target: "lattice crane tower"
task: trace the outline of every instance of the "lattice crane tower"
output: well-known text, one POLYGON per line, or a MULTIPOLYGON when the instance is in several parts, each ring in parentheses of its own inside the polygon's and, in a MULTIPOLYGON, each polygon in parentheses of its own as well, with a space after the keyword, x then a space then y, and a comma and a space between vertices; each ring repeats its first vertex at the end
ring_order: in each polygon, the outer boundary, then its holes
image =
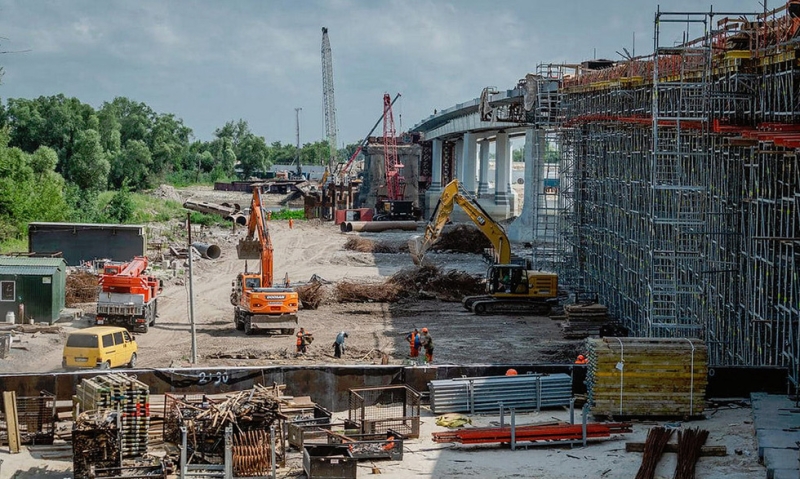
POLYGON ((329 145, 330 153, 328 169, 332 173, 336 164, 337 136, 338 131, 336 119, 336 112, 334 96, 334 87, 331 48, 328 35, 328 29, 322 26, 322 44, 321 48, 323 87, 323 92, 324 114, 326 138, 329 145))

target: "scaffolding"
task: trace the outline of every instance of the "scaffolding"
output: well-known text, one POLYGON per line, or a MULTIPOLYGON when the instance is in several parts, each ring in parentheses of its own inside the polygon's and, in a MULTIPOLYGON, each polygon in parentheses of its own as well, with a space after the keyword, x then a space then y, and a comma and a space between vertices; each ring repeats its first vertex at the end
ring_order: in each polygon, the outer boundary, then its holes
POLYGON ((613 313, 636 335, 648 337, 703 338, 708 346, 709 365, 772 365, 788 367, 795 389, 800 383, 800 280, 800 171, 797 156, 800 145, 800 68, 796 59, 800 46, 800 2, 790 2, 774 10, 760 13, 696 12, 655 12, 653 54, 617 62, 588 62, 556 68, 560 94, 545 91, 547 108, 540 115, 559 152, 558 247, 571 272, 558 271, 574 287, 596 290, 613 313))

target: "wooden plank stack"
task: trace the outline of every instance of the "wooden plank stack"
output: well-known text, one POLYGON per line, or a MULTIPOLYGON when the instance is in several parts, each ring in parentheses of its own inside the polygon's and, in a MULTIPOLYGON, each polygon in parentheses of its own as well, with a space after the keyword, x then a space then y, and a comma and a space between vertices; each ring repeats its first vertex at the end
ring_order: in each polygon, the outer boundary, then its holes
POLYGON ((592 304, 574 304, 565 306, 565 310, 566 320, 563 324, 563 336, 567 339, 581 339, 599 335, 601 327, 608 322, 608 310, 606 306, 602 304, 594 303, 592 304))
POLYGON ((635 417, 647 416, 690 417, 699 415, 703 413, 707 378, 707 348, 700 339, 670 338, 611 338, 588 339, 589 360, 586 380, 592 412, 596 416, 612 416, 635 417))
POLYGON ((123 374, 113 373, 85 379, 78 385, 74 400, 79 406, 81 411, 113 410, 121 413, 121 431, 122 437, 121 448, 123 457, 134 457, 142 455, 147 452, 149 436, 148 432, 150 421, 149 386, 134 378, 123 374))

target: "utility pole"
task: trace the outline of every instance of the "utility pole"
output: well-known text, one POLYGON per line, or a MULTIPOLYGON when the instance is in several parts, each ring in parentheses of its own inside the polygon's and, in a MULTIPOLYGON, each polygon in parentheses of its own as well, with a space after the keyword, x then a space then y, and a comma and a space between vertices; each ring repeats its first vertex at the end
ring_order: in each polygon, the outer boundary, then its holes
POLYGON ((188 265, 189 293, 189 311, 191 335, 191 364, 196 364, 197 360, 197 349, 196 334, 194 312, 193 283, 193 261, 191 229, 191 213, 187 213, 188 246, 189 260, 188 265))
POLYGON ((302 112, 302 107, 295 108, 296 116, 296 148, 297 176, 300 177, 302 176, 302 170, 300 160, 300 131, 299 114, 301 110, 302 112))

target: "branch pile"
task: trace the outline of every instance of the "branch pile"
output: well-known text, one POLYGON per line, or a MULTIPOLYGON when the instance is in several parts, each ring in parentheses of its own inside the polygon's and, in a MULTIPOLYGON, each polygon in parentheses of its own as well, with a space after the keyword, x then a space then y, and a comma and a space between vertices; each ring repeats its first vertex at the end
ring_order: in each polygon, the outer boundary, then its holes
POLYGON ((357 283, 350 281, 342 281, 336 285, 334 294, 336 302, 395 302, 404 298, 427 298, 434 297, 443 301, 459 301, 466 295, 480 294, 485 289, 481 279, 462 271, 451 270, 444 272, 434 265, 426 264, 420 267, 410 268, 399 271, 382 283, 357 283))
POLYGON ((327 296, 327 291, 321 282, 314 282, 299 286, 295 290, 298 294, 299 300, 304 310, 305 309, 316 309, 323 303, 327 296))
POLYGON ((67 307, 71 307, 77 304, 82 303, 92 302, 97 300, 99 287, 98 284, 98 277, 95 275, 86 271, 75 271, 68 275, 66 279, 66 288, 65 303, 67 307))
POLYGON ((491 244, 484 234, 474 226, 466 224, 459 224, 454 227, 445 229, 440 235, 438 240, 432 245, 430 249, 439 251, 448 250, 458 252, 482 254, 486 248, 492 248, 491 244))
POLYGON ((370 253, 396 253, 408 251, 408 245, 396 245, 389 242, 381 241, 376 241, 369 239, 358 237, 350 237, 344 245, 344 249, 352 251, 370 253))

